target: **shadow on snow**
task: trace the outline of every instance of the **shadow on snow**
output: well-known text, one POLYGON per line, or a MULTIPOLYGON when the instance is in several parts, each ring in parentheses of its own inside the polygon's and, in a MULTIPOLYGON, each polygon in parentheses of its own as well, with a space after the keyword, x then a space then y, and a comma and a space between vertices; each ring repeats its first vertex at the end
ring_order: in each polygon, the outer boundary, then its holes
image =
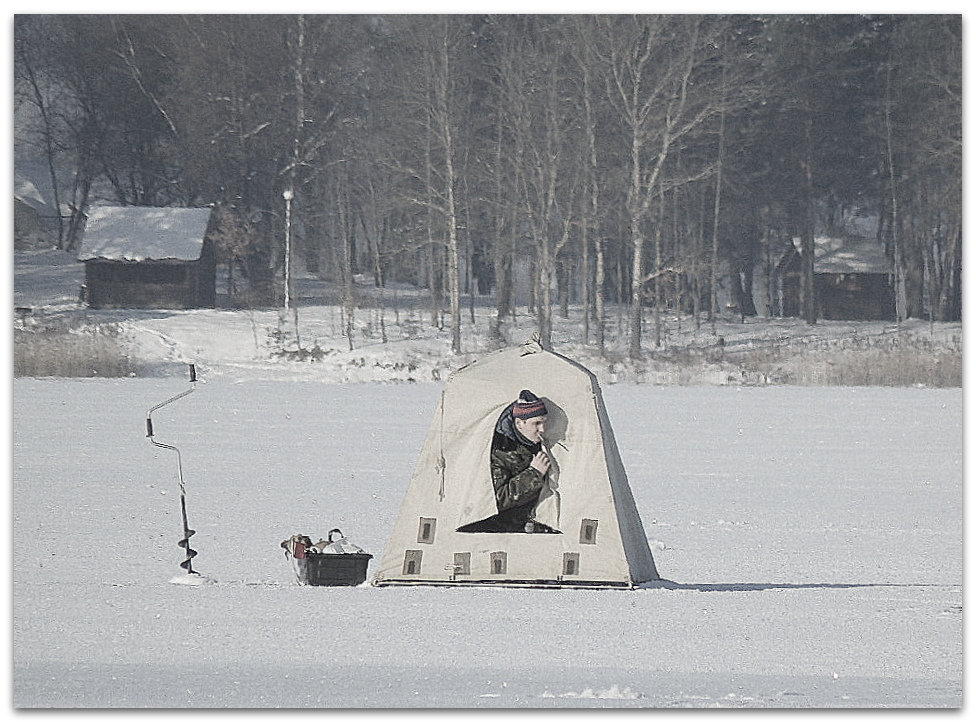
POLYGON ((682 583, 664 579, 639 585, 638 589, 655 589, 686 590, 706 592, 750 592, 786 589, 844 589, 867 588, 917 588, 921 587, 940 588, 961 588, 958 584, 895 583, 682 583))

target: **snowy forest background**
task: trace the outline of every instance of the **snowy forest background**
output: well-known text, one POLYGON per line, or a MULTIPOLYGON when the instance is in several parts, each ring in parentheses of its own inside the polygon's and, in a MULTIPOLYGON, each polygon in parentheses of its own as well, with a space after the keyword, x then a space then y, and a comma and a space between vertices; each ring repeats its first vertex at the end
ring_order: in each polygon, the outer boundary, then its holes
POLYGON ((219 214, 218 249, 233 306, 251 308, 281 305, 285 233, 307 271, 336 283, 351 321, 359 279, 366 273, 377 288, 404 282, 429 291, 430 312, 447 320, 453 352, 461 352, 462 294, 493 294, 495 336, 513 313, 516 271, 528 267, 531 305, 544 346, 550 342, 554 317, 572 303, 582 306, 583 341, 603 348, 608 303, 626 306, 629 355, 641 356, 646 314, 676 310, 715 320, 721 289, 743 317, 771 312, 754 304, 753 276, 776 263, 795 237, 806 252, 801 316, 815 323, 812 256, 814 235, 868 226, 894 262, 899 320, 958 321, 961 316, 961 15, 679 15, 667 16, 523 15, 17 15, 14 36, 16 166, 49 179, 58 215, 57 246, 75 249, 90 204, 214 206, 219 214))

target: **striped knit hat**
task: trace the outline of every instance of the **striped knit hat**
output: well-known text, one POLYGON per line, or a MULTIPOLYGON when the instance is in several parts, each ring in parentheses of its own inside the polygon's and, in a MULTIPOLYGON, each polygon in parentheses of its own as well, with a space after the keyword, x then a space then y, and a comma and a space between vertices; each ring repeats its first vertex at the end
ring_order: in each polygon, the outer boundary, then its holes
POLYGON ((515 403, 512 410, 513 417, 517 419, 527 419, 539 416, 546 416, 548 413, 545 403, 529 390, 522 390, 517 401, 515 403))

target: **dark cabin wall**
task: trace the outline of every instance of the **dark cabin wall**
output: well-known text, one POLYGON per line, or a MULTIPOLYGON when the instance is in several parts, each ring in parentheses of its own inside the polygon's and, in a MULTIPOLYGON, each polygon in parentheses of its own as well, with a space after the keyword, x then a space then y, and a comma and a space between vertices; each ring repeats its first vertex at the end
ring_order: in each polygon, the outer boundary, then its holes
POLYGON ((816 274, 815 279, 815 294, 819 308, 819 316, 825 320, 895 320, 895 298, 894 289, 886 274, 816 274))
MULTIPOLYGON (((816 300, 818 318, 826 320, 895 320, 896 312, 894 288, 889 274, 879 273, 816 273, 814 277, 814 292, 816 300)), ((800 315, 799 293, 800 289, 799 253, 793 253, 778 266, 782 303, 781 313, 785 317, 795 317, 800 315)))
POLYGON ((183 309, 214 306, 215 294, 214 266, 200 261, 184 262, 152 262, 130 263, 114 261, 92 260, 86 262, 86 282, 88 305, 93 308, 110 308, 183 309))

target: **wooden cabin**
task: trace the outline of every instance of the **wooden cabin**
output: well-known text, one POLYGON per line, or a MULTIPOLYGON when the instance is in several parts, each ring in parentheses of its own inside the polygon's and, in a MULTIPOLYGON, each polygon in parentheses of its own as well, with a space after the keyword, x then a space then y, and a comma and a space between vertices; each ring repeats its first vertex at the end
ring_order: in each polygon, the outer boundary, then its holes
POLYGON ((85 266, 84 300, 93 308, 185 309, 214 307, 216 296, 216 261, 213 243, 208 236, 211 220, 211 208, 101 207, 93 207, 89 212, 78 258, 85 266))
MULTIPOLYGON (((894 320, 896 316, 895 294, 892 262, 887 256, 881 243, 870 239, 818 237, 815 241, 814 274, 814 291, 817 307, 817 317, 826 320, 894 320)), ((793 246, 777 265, 782 316, 800 316, 801 258, 799 239, 794 239, 793 246)))

